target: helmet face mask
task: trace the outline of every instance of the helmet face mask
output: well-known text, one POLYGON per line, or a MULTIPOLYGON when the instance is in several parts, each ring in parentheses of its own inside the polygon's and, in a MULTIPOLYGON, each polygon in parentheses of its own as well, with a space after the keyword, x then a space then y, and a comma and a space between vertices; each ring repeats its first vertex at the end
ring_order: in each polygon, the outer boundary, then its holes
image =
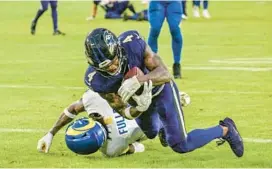
POLYGON ((110 31, 106 29, 102 28, 98 28, 89 33, 85 41, 85 52, 87 60, 87 62, 99 72, 106 76, 115 76, 120 74, 123 70, 126 63, 125 54, 124 50, 123 50, 117 37, 110 31), (118 66, 113 69, 112 69, 111 65, 118 66))

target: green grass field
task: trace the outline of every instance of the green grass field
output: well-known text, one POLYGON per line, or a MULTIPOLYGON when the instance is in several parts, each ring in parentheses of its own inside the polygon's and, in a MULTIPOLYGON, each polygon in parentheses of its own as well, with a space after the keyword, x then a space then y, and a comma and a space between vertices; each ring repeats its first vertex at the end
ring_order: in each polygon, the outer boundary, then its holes
MULTIPOLYGON (((64 108, 73 101, 79 99, 85 90, 83 76, 87 65, 85 61, 83 41, 87 32, 97 27, 106 27, 117 33, 131 29, 136 29, 147 38, 149 27, 148 23, 113 21, 105 21, 101 10, 97 19, 88 23, 84 19, 88 16, 91 2, 59 2, 59 28, 68 34, 64 37, 52 37, 52 23, 50 10, 41 18, 38 24, 36 36, 31 36, 29 30, 31 21, 39 6, 39 2, 0 2, 0 101, 0 120, 0 167, 81 167, 116 167, 139 167, 180 167, 243 167, 272 168, 272 124, 271 120, 272 88, 272 19, 272 2, 211 2, 210 9, 212 19, 208 20, 192 18, 190 4, 188 4, 189 20, 182 22, 182 28, 184 40, 183 55, 183 79, 176 81, 180 89, 188 93, 191 97, 191 105, 185 108, 184 107, 187 131, 218 124, 219 120, 227 116, 232 117, 236 122, 242 135, 245 139, 245 156, 237 160, 227 144, 219 147, 213 142, 203 148, 187 154, 176 154, 169 148, 163 148, 157 139, 145 141, 146 152, 112 159, 105 158, 99 153, 87 156, 76 155, 67 149, 64 140, 64 136, 62 132, 55 136, 49 155, 38 153, 36 149, 37 142, 43 135, 45 130, 50 128, 64 108)), ((167 24, 165 24, 161 33, 159 41, 159 53, 168 66, 172 67, 171 40, 167 24)), ((137 9, 144 8, 138 5, 137 9)))

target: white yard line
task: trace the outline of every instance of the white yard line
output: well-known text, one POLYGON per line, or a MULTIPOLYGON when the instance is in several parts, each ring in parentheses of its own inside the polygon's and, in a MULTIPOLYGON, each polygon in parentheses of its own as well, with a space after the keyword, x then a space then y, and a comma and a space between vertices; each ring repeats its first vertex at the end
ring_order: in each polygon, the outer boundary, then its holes
MULTIPOLYGON (((0 136, 3 133, 44 133, 48 131, 49 130, 43 129, 37 129, 21 128, 0 128, 0 136)), ((244 138, 242 139, 246 142, 253 143, 272 143, 272 139, 268 139, 256 138, 244 138)), ((64 131, 60 131, 60 133, 64 134, 64 131)))
POLYGON ((230 67, 214 66, 203 66, 197 67, 189 66, 185 66, 181 68, 184 70, 208 70, 215 71, 213 70, 218 71, 222 70, 235 71, 248 71, 252 72, 253 70, 253 72, 266 71, 272 71, 272 67, 263 68, 261 67, 230 67))
MULTIPOLYGON (((1 88, 4 89, 56 89, 61 90, 59 89, 72 90, 79 90, 84 91, 88 88, 87 87, 73 86, 52 86, 34 85, 14 85, 4 84, 0 84, 0 90, 1 88)), ((195 93, 214 94, 251 94, 272 94, 272 92, 260 91, 245 91, 227 90, 187 90, 189 91, 184 91, 189 94, 191 93, 195 93)))
POLYGON ((256 61, 250 60, 252 61, 248 60, 209 60, 210 63, 215 63, 230 64, 272 64, 272 60, 254 60, 256 61))

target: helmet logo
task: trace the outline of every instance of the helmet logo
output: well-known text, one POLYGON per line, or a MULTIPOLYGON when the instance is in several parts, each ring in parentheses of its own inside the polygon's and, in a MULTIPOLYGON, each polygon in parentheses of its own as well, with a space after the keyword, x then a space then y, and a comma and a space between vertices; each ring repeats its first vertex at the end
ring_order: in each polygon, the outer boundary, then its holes
POLYGON ((104 40, 108 48, 111 55, 113 55, 114 54, 114 50, 116 45, 116 43, 113 36, 110 32, 106 31, 105 33, 104 40))

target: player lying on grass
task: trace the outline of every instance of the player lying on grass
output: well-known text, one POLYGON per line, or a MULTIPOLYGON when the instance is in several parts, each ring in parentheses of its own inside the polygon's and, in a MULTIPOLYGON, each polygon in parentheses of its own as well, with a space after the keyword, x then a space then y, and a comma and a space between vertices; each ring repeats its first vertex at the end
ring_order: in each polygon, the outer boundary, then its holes
POLYGON ((94 0, 93 3, 93 10, 92 15, 85 19, 89 21, 95 19, 97 12, 98 6, 101 6, 106 13, 105 14, 104 18, 107 19, 119 19, 123 18, 122 15, 126 10, 127 9, 128 9, 134 14, 136 14, 136 12, 133 5, 130 1, 126 0, 119 1, 113 0, 94 0))
MULTIPOLYGON (((136 142, 143 139, 145 135, 144 134, 137 124, 135 120, 129 120, 125 119, 113 110, 105 100, 98 94, 90 90, 88 90, 83 94, 82 98, 68 106, 60 116, 55 125, 51 128, 47 134, 38 141, 37 149, 41 152, 48 153, 54 136, 61 128, 70 122, 80 113, 86 111, 90 118, 97 121, 105 127, 105 131, 107 131, 107 139, 100 149, 103 154, 109 157, 114 157, 119 156, 123 154, 131 154, 139 152, 144 152, 145 149, 143 144, 136 142)), ((89 142, 97 138, 90 138, 89 142)), ((84 145, 80 145, 80 141, 78 146, 86 146, 84 145)), ((146 90, 150 90, 147 87, 146 90)))
MULTIPOLYGON (((83 95, 82 98, 68 106, 61 115, 53 127, 49 130, 47 134, 38 141, 37 149, 41 152, 48 153, 54 136, 57 132, 67 124, 73 120, 78 114, 85 111, 88 113, 89 117, 98 122, 104 127, 107 132, 107 139, 103 145, 100 150, 104 155, 111 157, 119 156, 123 154, 132 154, 138 152, 142 152, 145 150, 144 145, 138 142, 139 141, 145 139, 145 135, 134 120, 129 120, 125 119, 113 110, 106 101, 100 95, 96 93, 91 90, 87 90, 83 95)), ((184 92, 180 92, 183 103, 184 107, 190 103, 190 99, 189 95, 184 92)), ((151 86, 146 86, 145 91, 149 92, 151 86)), ((79 146, 85 146, 83 142, 78 142, 79 146)), ((91 140, 97 138, 91 138, 90 142, 91 140)), ((80 118, 78 121, 80 122, 80 118)))
POLYGON ((226 141, 228 142, 234 154, 238 157, 243 156, 244 150, 242 139, 233 120, 227 117, 219 122, 217 125, 202 129, 197 129, 187 132, 185 128, 185 120, 180 99, 178 95, 179 91, 171 75, 159 56, 151 50, 138 32, 134 30, 126 31, 117 37, 113 32, 105 28, 97 28, 90 32, 85 39, 85 52, 87 61, 90 66, 85 75, 85 82, 87 86, 94 91, 99 93, 103 98, 107 100, 111 107, 123 116, 129 119, 136 118, 136 121, 149 140, 154 138, 160 133, 164 145, 169 145, 174 152, 181 153, 187 153, 202 147, 215 139, 222 139, 222 143, 226 141), (138 101, 134 98, 141 87, 146 83, 153 84, 152 94, 148 93, 138 101), (136 74, 126 80, 125 77, 131 69, 136 67, 142 74, 136 74), (127 108, 126 104, 130 99, 134 99, 137 103, 135 106, 127 108))

